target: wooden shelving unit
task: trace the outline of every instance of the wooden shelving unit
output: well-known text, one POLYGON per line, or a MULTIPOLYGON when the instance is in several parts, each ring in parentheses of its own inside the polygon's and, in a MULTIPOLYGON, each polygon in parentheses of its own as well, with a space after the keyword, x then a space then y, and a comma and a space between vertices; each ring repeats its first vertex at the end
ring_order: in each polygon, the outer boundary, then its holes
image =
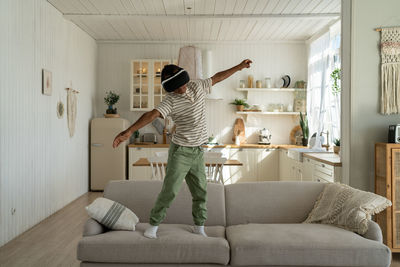
POLYGON ((384 244, 390 248, 392 252, 400 252, 400 203, 399 199, 400 191, 400 144, 384 143, 375 143, 375 193, 391 200, 393 205, 375 216, 375 220, 379 225, 382 231, 384 244))

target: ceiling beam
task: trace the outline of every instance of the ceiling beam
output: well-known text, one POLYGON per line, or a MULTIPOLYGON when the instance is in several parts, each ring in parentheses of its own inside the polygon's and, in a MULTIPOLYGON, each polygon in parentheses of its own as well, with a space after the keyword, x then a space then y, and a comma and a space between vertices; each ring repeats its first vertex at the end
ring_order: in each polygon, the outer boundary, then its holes
POLYGON ((229 20, 236 19, 244 19, 249 20, 256 19, 254 20, 277 18, 288 18, 311 19, 335 19, 340 17, 340 13, 310 13, 306 14, 251 14, 229 15, 127 15, 105 14, 64 14, 64 18, 71 20, 83 18, 90 18, 99 19, 110 18, 131 19, 148 20, 155 19, 159 20, 176 19, 205 20, 203 19, 216 19, 220 20, 229 19, 229 20))
POLYGON ((184 44, 188 45, 203 44, 257 44, 305 44, 305 40, 286 39, 284 40, 248 40, 250 41, 244 40, 198 40, 194 41, 184 40, 128 40, 130 39, 122 40, 109 40, 97 39, 96 42, 102 44, 112 43, 129 44, 177 44, 181 45, 184 44))

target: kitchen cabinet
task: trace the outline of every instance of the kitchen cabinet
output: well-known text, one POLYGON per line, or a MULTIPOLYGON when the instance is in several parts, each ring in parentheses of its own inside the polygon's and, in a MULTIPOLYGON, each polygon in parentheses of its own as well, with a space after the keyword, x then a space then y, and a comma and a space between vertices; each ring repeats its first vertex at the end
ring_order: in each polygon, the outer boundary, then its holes
POLYGON ((279 180, 284 180, 284 177, 289 177, 290 175, 290 169, 292 169, 288 166, 291 164, 290 161, 289 157, 287 155, 287 150, 281 149, 279 152, 279 180))
POLYGON ((141 60, 131 60, 131 66, 130 105, 130 111, 147 111, 151 110, 159 104, 165 97, 167 92, 162 88, 161 81, 161 72, 164 66, 172 63, 176 64, 176 60, 155 60, 145 59, 141 60))
POLYGON ((279 180, 279 150, 277 149, 256 149, 256 156, 255 154, 256 160, 255 164, 256 166, 256 172, 257 181, 275 181, 279 180))
POLYGON ((256 153, 255 149, 230 148, 229 153, 229 159, 235 159, 243 163, 243 166, 231 166, 228 168, 224 167, 229 170, 228 172, 228 176, 224 176, 224 184, 230 184, 240 182, 252 182, 257 181, 257 175, 255 159, 256 159, 256 153))
MULTIPOLYGON (((230 184, 240 182, 273 181, 308 181, 331 182, 341 182, 341 167, 332 165, 304 156, 302 162, 293 159, 287 156, 288 149, 268 148, 238 148, 226 147, 224 148, 207 148, 206 151, 215 152, 222 152, 224 157, 238 160, 243 163, 243 166, 226 166, 223 168, 224 184, 230 184)), ((140 158, 155 156, 155 153, 161 151, 168 152, 168 147, 163 148, 145 147, 129 147, 129 179, 140 180, 147 179, 151 179, 151 167, 133 167, 132 164, 140 158)))
POLYGON ((334 167, 330 165, 325 164, 317 161, 313 161, 314 166, 313 175, 313 179, 314 181, 323 182, 335 182, 334 167))
MULTIPOLYGON (((325 182, 341 182, 341 176, 342 178, 341 171, 341 166, 336 166, 326 163, 322 161, 315 160, 305 157, 304 158, 303 165, 306 170, 307 167, 307 177, 312 177, 312 181, 325 182), (310 166, 312 170, 312 175, 310 172, 310 166)), ((307 181, 310 178, 306 178, 307 181)))
POLYGON ((150 153, 150 149, 146 148, 138 147, 130 147, 129 150, 129 180, 146 180, 151 179, 151 168, 149 167, 139 166, 135 167, 131 165, 141 158, 145 158, 150 156, 151 152, 150 153))
POLYGON ((156 156, 156 152, 163 152, 168 153, 169 148, 150 148, 149 151, 150 152, 148 156, 150 157, 155 156, 156 156))
POLYGON ((314 165, 311 159, 305 158, 303 158, 303 162, 302 177, 302 181, 313 181, 313 177, 314 165))
POLYGON ((280 153, 279 154, 279 180, 284 181, 288 181, 301 180, 301 164, 295 160, 287 156, 288 152, 286 149, 281 149, 280 153))
POLYGON ((341 166, 335 166, 322 162, 304 157, 302 162, 293 159, 287 156, 287 150, 281 149, 279 156, 279 180, 284 181, 307 181, 330 182, 341 182, 341 166))

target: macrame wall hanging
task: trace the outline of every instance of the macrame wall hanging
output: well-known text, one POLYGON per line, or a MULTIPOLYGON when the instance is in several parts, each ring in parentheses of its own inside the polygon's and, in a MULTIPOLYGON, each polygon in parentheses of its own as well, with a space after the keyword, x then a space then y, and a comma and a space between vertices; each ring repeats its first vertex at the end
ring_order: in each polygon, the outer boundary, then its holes
POLYGON ((400 27, 393 27, 389 28, 382 28, 381 31, 381 97, 381 114, 387 115, 392 114, 396 114, 400 113, 400 27))
POLYGON ((67 95, 67 113, 68 125, 70 137, 72 137, 74 135, 75 131, 75 127, 77 111, 77 98, 76 94, 79 92, 70 88, 65 88, 68 90, 67 95))

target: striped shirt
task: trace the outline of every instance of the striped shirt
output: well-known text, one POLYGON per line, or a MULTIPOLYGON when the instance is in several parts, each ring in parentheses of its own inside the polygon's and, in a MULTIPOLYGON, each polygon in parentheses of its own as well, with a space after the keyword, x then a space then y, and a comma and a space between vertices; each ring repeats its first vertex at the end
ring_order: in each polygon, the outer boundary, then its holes
POLYGON ((206 123, 205 108, 205 96, 211 92, 212 84, 212 78, 207 79, 191 80, 187 83, 187 91, 183 94, 179 94, 172 92, 167 94, 163 100, 155 109, 159 111, 164 119, 165 118, 170 115, 176 126, 176 130, 172 137, 172 142, 179 145, 192 147, 201 145, 208 142, 206 123))

